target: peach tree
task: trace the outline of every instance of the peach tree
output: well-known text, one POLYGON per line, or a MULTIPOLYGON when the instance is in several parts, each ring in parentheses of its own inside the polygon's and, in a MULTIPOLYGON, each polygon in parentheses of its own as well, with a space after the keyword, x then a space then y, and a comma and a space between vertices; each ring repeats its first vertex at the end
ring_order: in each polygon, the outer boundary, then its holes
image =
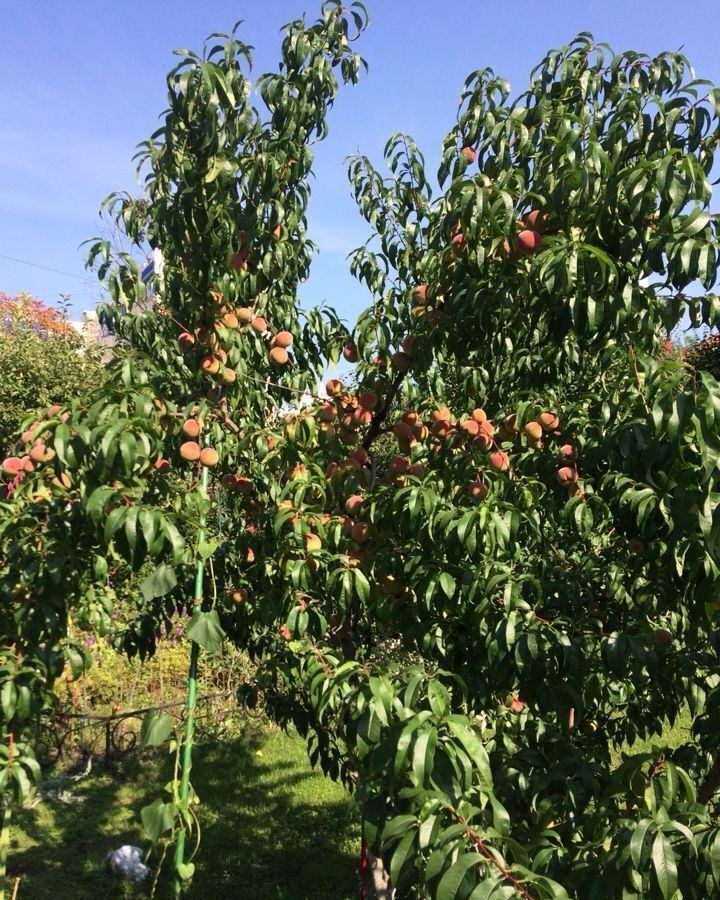
MULTIPOLYGON (((79 672, 86 661, 67 636, 69 615, 102 630, 112 628, 113 566, 131 566, 140 586, 135 614, 117 637, 129 653, 150 654, 163 621, 187 608, 193 659, 226 638, 251 652, 257 677, 239 693, 307 736, 312 760, 353 789, 369 846, 384 859, 395 885, 411 894, 441 898, 708 897, 720 886, 718 612, 720 593, 716 518, 720 423, 720 386, 662 351, 666 335, 681 322, 718 325, 719 220, 710 213, 720 131, 720 90, 695 78, 684 56, 614 53, 587 34, 546 56, 517 100, 489 69, 471 74, 443 151, 436 191, 413 139, 395 134, 386 147, 387 175, 362 156, 349 161, 351 187, 372 233, 350 264, 372 299, 349 334, 331 309, 301 311, 296 288, 307 277, 312 250, 305 221, 312 140, 322 136, 338 79, 356 81, 362 62, 351 49, 349 27, 363 29, 364 11, 328 3, 318 24, 288 26, 279 72, 258 83, 267 116, 249 104, 249 82, 238 64, 249 50, 234 36, 212 40, 202 57, 188 53, 169 77, 169 106, 162 129, 141 149, 146 194, 108 201, 130 244, 120 258, 102 240, 90 247, 124 343, 108 381, 94 398, 29 423, 16 453, 2 464, 12 487, 0 528, 0 581, 11 600, 3 609, 6 780, 33 767, 31 747, 16 744, 67 660, 79 672), (160 247, 165 262, 148 303, 134 249, 160 247), (320 398, 317 379, 341 354, 354 367, 351 379, 330 378, 320 398), (668 746, 667 725, 680 723, 682 739, 668 746)), ((154 836, 193 821, 189 795, 181 790, 146 817, 154 836)), ((192 874, 180 850, 179 874, 192 874)))

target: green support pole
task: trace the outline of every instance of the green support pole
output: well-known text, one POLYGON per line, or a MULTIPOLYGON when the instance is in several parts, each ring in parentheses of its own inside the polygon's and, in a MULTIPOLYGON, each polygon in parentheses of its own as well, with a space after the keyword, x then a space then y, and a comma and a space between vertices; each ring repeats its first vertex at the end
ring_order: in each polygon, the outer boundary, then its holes
MULTIPOLYGON (((180 795, 180 803, 186 805, 189 797, 190 775, 192 764, 192 746, 194 733, 199 653, 199 645, 193 641, 191 648, 186 704, 186 714, 185 733, 182 751, 180 795)), ((175 896, 180 897, 183 882, 179 874, 179 868, 184 864, 185 838, 185 830, 178 831, 175 852, 175 896)), ((193 600, 194 604, 203 598, 204 561, 199 555, 196 566, 195 587, 193 600)), ((207 490, 209 471, 208 467, 203 467, 201 478, 201 493, 207 497, 207 490)), ((198 536, 198 545, 205 540, 206 521, 204 513, 200 521, 198 536)))

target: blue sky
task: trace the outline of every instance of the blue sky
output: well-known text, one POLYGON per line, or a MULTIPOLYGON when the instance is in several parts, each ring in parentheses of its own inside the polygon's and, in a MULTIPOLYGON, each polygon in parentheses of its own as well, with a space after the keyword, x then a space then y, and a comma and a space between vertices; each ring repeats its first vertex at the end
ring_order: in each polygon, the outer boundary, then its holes
MULTIPOLYGON (((255 47, 256 75, 275 66, 281 24, 304 13, 314 19, 320 0, 265 0, 261 2, 138 0, 101 4, 87 0, 36 0, 32 3, 6 0, 0 5, 0 33, 3 37, 3 74, 0 97, 0 289, 11 294, 24 289, 51 303, 62 293, 71 294, 75 312, 93 306, 99 297, 97 286, 84 270, 81 242, 97 233, 97 209, 102 198, 115 189, 136 189, 131 158, 137 142, 150 135, 165 104, 164 81, 175 47, 199 48, 209 32, 228 30, 237 18, 246 20, 240 35, 255 47), (60 270, 60 274, 9 261, 7 255, 60 270)), ((358 149, 379 163, 386 138, 397 129, 413 134, 434 169, 442 138, 452 123, 463 80, 470 71, 488 65, 510 80, 514 94, 526 88, 530 71, 550 47, 560 46, 584 29, 619 49, 633 48, 652 53, 683 46, 700 76, 720 84, 720 2, 716 0, 601 0, 494 3, 418 0, 368 0, 372 21, 359 49, 370 65, 370 74, 356 87, 343 90, 330 117, 330 138, 317 148, 316 180, 309 219, 311 235, 321 248, 302 298, 306 305, 327 300, 348 320, 366 304, 366 294, 351 278, 345 256, 367 236, 349 192, 343 160, 358 149)))

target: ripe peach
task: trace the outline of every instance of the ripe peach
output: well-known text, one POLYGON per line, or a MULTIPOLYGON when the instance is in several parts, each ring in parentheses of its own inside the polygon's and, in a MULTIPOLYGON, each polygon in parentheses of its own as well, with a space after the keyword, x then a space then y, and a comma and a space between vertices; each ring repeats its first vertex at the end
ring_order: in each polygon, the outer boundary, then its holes
POLYGON ((411 364, 411 360, 407 353, 403 351, 397 351, 391 355, 391 365, 400 373, 404 373, 408 371, 411 364))
POLYGON ((573 445, 568 443, 563 445, 559 449, 558 454, 560 459, 570 461, 575 461, 577 457, 576 449, 573 445))
POLYGON ((526 424, 524 428, 524 432, 529 441, 536 442, 542 438, 543 433, 543 429, 540 423, 535 421, 533 421, 526 424))
POLYGON ((432 412, 432 417, 435 422, 443 421, 449 423, 451 420, 451 413, 448 407, 443 407, 437 409, 432 412))
POLYGON ((471 415, 472 419, 480 424, 486 422, 488 417, 485 411, 481 408, 477 408, 473 410, 471 415))
POLYGON ((416 411, 409 410, 403 413, 400 420, 412 426, 419 422, 419 417, 416 411))
POLYGON ((393 427, 393 435, 400 441, 409 441, 413 436, 413 431, 411 426, 407 422, 399 421, 393 427))
POLYGON ((181 458, 190 462, 194 462, 200 459, 201 449, 198 443, 194 441, 187 441, 181 445, 179 450, 181 458))
POLYGON ((275 241, 279 241, 283 235, 283 226, 279 224, 273 229, 272 236, 275 241))
POLYGON ((293 341, 293 335, 288 331, 278 331, 273 340, 274 345, 286 349, 292 345, 293 341))
POLYGON ((264 334, 267 330, 267 323, 264 317, 256 316, 251 321, 251 328, 259 334, 264 334))
POLYGON ((283 624, 279 629, 279 633, 283 640, 288 641, 292 640, 292 634, 287 625, 283 624))
POLYGON ((249 477, 243 476, 236 476, 235 479, 234 489, 240 493, 247 494, 252 491, 252 481, 249 477))
POLYGON ((232 266, 238 271, 245 271, 248 269, 249 249, 244 247, 232 255, 231 262, 232 266))
POLYGON ((154 467, 160 474, 164 474, 168 472, 170 468, 170 464, 168 460, 162 457, 155 460, 154 467))
POLYGON ((239 325, 239 321, 236 315, 231 312, 226 312, 222 317, 221 321, 223 325, 227 328, 232 329, 237 329, 239 325))
POLYGON ((220 364, 220 360, 214 357, 206 357, 201 360, 201 369, 207 374, 214 375, 219 372, 220 364))
POLYGON ((52 404, 48 409, 46 414, 48 418, 52 418, 58 414, 62 410, 62 406, 59 404, 52 404))
POLYGON ((363 544, 369 539, 370 526, 364 522, 359 522, 352 526, 350 533, 350 537, 357 543, 363 544))
POLYGON ((364 426, 370 424, 372 420, 372 412, 369 410, 359 406, 353 413, 353 419, 357 426, 358 425, 364 426))
POLYGON ((460 426, 461 430, 465 432, 467 436, 473 437, 479 434, 480 430, 480 424, 473 419, 469 419, 462 422, 460 426))
POLYGON ((196 438, 200 435, 201 429, 201 425, 199 421, 195 419, 189 419, 182 424, 182 431, 188 438, 196 438))
POLYGON ((454 254, 458 254, 464 249, 465 243, 465 239, 463 233, 458 233, 452 238, 451 243, 452 250, 454 254))
POLYGON ((231 597, 232 601, 238 605, 242 604, 246 602, 248 598, 248 591, 244 588, 239 588, 232 592, 231 597))
POLYGON ((416 335, 410 334, 405 337, 402 342, 401 346, 403 351, 408 355, 412 355, 412 351, 417 339, 416 335))
POLYGON ((306 551, 310 553, 319 552, 322 548, 322 542, 318 535, 311 533, 306 533, 305 540, 306 551))
POLYGON ((577 482, 578 476, 577 470, 573 467, 567 466, 563 466, 557 470, 556 477, 559 484, 563 486, 567 487, 577 482))
POLYGON ((352 516, 356 515, 364 501, 364 498, 360 495, 356 494, 350 496, 346 501, 344 507, 347 514, 352 516))
POLYGON ((531 229, 524 229, 518 233, 514 243, 514 248, 517 253, 521 255, 529 255, 535 253, 540 246, 542 238, 538 232, 531 229))
POLYGON ((365 466, 369 464, 370 460, 368 452, 362 447, 358 447, 352 451, 350 455, 350 459, 358 462, 360 466, 365 466))
POLYGON ((224 384, 231 384, 235 382, 237 378, 237 375, 234 369, 226 367, 223 367, 220 374, 221 375, 221 379, 224 384))
POLYGON ((429 436, 430 432, 426 425, 419 422, 412 426, 413 430, 413 437, 418 441, 425 441, 429 436))
POLYGON ((628 540, 628 548, 633 554, 640 555, 645 552, 645 544, 639 537, 633 537, 628 540))
POLYGON ((383 593, 391 597, 397 597, 404 591, 404 585, 399 579, 392 575, 385 575, 380 582, 380 588, 383 593))
POLYGON ((356 363, 359 358, 357 347, 353 343, 349 343, 344 346, 342 353, 343 356, 346 361, 352 363, 356 363))
POLYGON ((235 314, 240 325, 245 325, 249 324, 252 320, 254 316, 252 309, 247 307, 237 308, 235 314))
POLYGON ((9 476, 14 476, 23 471, 23 462, 21 458, 12 456, 5 459, 2 464, 2 474, 9 476))
POLYGON ((547 226, 547 215, 543 212, 539 210, 533 210, 524 217, 524 222, 525 228, 535 231, 542 234, 547 226))
POLYGON ((317 417, 320 422, 328 423, 337 420, 337 412, 333 404, 329 403, 324 403, 319 409, 317 413, 317 417))
POLYGON ((478 476, 474 481, 470 482, 468 490, 471 497, 478 500, 484 500, 487 496, 489 488, 482 479, 478 476))
POLYGON ((408 469, 408 474, 412 475, 419 478, 424 478, 426 472, 425 468, 423 464, 419 462, 410 465, 408 469))
POLYGON ((497 451, 489 455, 488 462, 494 468, 500 471, 505 471, 509 469, 510 465, 510 461, 508 455, 502 451, 497 451))
POLYGON ((554 412, 542 412, 540 415, 538 420, 544 431, 548 432, 556 430, 559 426, 559 418, 554 412))
POLYGON ((376 392, 372 391, 365 391, 359 395, 358 400, 359 405, 365 409, 371 411, 375 409, 378 402, 378 396, 376 392))
POLYGON ((394 475, 397 474, 402 474, 408 471, 411 463, 407 457, 402 455, 394 457, 391 461, 389 469, 390 473, 394 475))
POLYGON ((186 350, 192 349, 196 342, 195 336, 189 332, 185 331, 180 334, 178 338, 178 341, 183 349, 186 350))
POLYGON ((425 304, 427 297, 427 284, 421 284, 415 287, 414 294, 415 299, 420 305, 425 304))
POLYGON ((289 356, 286 350, 282 347, 277 346, 270 349, 269 356, 271 362, 277 365, 283 365, 287 364, 289 360, 289 356))
POLYGON ((466 146, 462 148, 461 153, 469 165, 475 161, 477 155, 475 150, 471 146, 466 146))
POLYGON ((219 460, 219 456, 216 450, 210 447, 206 447, 201 450, 199 458, 202 465, 208 467, 212 467, 216 466, 219 460))
POLYGON ((344 391, 344 385, 340 380, 336 379, 330 379, 326 384, 326 390, 329 396, 337 396, 341 395, 344 391))
POLYGON ((654 641, 657 646, 666 647, 671 645, 673 641, 673 635, 667 628, 657 628, 654 633, 654 641))
POLYGON ((55 457, 55 452, 44 444, 43 443, 39 443, 31 448, 29 456, 32 461, 36 463, 43 463, 51 461, 55 457))

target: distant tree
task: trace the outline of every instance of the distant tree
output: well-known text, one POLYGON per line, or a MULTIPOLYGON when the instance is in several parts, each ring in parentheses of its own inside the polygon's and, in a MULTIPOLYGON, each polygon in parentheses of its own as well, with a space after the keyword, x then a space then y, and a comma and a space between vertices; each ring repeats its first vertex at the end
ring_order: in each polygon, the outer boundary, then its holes
POLYGON ((707 334, 700 340, 690 341, 683 351, 683 357, 688 365, 697 373, 707 372, 713 375, 716 379, 720 379, 720 334, 707 334))
POLYGON ((99 350, 85 346, 80 336, 73 330, 64 311, 50 306, 26 293, 12 297, 0 291, 0 451, 7 451, 17 437, 23 420, 36 409, 55 403, 65 403, 81 394, 85 388, 97 385, 100 379, 101 365, 99 350))

